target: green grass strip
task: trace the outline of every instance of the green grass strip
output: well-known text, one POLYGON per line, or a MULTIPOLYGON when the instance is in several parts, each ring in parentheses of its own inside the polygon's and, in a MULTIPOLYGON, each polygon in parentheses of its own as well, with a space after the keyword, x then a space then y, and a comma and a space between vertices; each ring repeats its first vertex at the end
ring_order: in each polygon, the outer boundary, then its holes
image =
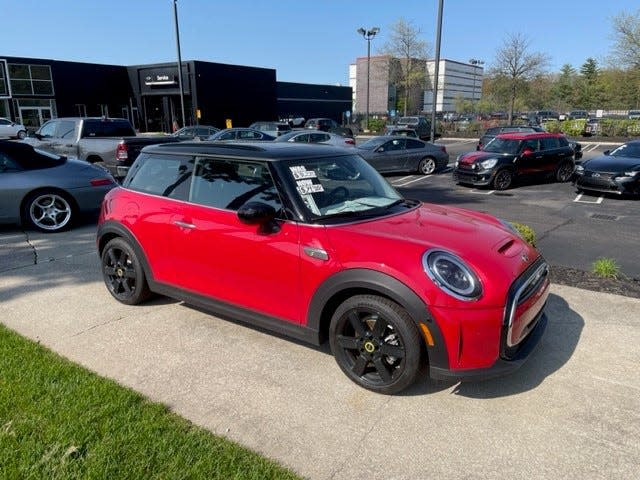
POLYGON ((29 341, 0 325, 0 478, 5 479, 219 479, 295 479, 299 477, 272 461, 194 425, 169 411, 165 406, 151 402, 133 391, 81 368, 33 342, 29 341))

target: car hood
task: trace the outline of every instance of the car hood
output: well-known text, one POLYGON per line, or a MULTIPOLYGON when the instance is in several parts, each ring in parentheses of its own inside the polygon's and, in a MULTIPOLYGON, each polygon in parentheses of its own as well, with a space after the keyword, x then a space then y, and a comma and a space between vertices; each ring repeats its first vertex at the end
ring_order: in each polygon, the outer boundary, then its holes
POLYGON ((640 169, 640 158, 636 157, 612 156, 601 155, 582 163, 585 169, 604 172, 618 172, 635 169, 640 169))
MULTIPOLYGON (((422 291, 427 278, 422 266, 422 257, 425 252, 432 249, 445 250, 458 256, 476 272, 486 288, 483 303, 503 306, 510 283, 540 256, 539 252, 528 244, 494 217, 487 214, 451 207, 445 207, 432 204, 421 204, 420 206, 405 213, 353 224, 327 227, 327 234, 338 260, 346 268, 369 268, 383 271, 403 280, 406 284, 422 291)), ((449 299, 445 297, 430 299, 436 304, 446 303, 449 299)))
POLYGON ((473 151, 460 156, 458 160, 459 164, 466 165, 471 165, 489 158, 493 158, 511 156, 508 154, 491 152, 479 151, 473 151))

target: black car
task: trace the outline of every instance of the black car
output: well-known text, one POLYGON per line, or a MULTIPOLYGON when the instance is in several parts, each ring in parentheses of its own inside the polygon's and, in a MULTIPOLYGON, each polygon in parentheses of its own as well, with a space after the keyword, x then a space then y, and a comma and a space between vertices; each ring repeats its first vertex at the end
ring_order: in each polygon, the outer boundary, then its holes
POLYGON ((454 166, 453 177, 456 183, 480 186, 490 186, 497 190, 504 190, 510 187, 517 178, 527 176, 552 176, 556 181, 565 182, 570 180, 575 167, 573 149, 564 135, 546 132, 538 133, 510 133, 497 135, 482 151, 471 152, 459 156, 454 166))
POLYGON ((640 196, 640 139, 623 144, 611 152, 605 151, 603 155, 586 161, 576 167, 574 178, 574 185, 580 190, 594 191, 622 195, 629 195, 640 196))
POLYGON ((486 145, 494 138, 498 135, 504 133, 511 133, 518 132, 522 133, 541 132, 546 131, 541 127, 537 126, 515 125, 509 125, 505 126, 500 126, 488 128, 485 132, 480 138, 476 150, 482 150, 485 145, 486 145))
POLYGON ((334 120, 330 118, 310 118, 305 123, 304 128, 320 130, 326 132, 337 134, 343 136, 352 138, 354 137, 352 129, 348 127, 344 127, 339 124, 334 120))
POLYGON ((220 129, 212 126, 203 125, 194 126, 184 127, 177 131, 172 134, 172 136, 177 138, 181 141, 200 140, 206 140, 210 136, 221 130, 220 129))

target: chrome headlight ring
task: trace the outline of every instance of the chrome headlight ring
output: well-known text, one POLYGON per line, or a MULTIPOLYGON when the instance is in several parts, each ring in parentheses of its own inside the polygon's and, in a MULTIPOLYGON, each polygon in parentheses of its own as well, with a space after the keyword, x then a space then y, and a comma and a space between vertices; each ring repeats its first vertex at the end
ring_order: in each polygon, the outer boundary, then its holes
POLYGON ((462 259, 449 252, 441 250, 434 249, 428 251, 423 254, 422 261, 423 269, 428 276, 438 287, 451 296, 462 301, 473 301, 479 299, 482 294, 482 285, 479 279, 472 269, 466 265, 462 259))

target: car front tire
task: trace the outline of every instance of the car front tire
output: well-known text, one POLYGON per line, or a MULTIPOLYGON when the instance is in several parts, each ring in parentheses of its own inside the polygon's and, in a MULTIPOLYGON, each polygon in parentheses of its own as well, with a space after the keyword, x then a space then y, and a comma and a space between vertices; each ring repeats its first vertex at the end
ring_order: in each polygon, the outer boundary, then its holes
POLYGON ((103 278, 108 289, 112 296, 122 303, 129 305, 135 305, 141 303, 150 297, 150 292, 142 264, 134 250, 127 241, 121 238, 114 238, 107 243, 101 255, 101 262, 103 278))
POLYGON ((496 174, 493 180, 493 186, 495 190, 506 190, 512 185, 513 181, 513 174, 510 170, 506 169, 500 169, 496 174))
POLYGON ((385 394, 394 394, 399 392, 413 384, 419 372, 422 358, 421 345, 421 337, 415 324, 407 312, 397 304, 385 298, 372 295, 357 295, 346 300, 334 312, 330 325, 329 334, 330 346, 337 363, 345 374, 355 383, 374 392, 385 394))
POLYGON ((573 164, 569 162, 564 162, 559 165, 555 173, 555 177, 556 181, 562 183, 566 182, 570 180, 573 174, 574 168, 573 164))
POLYGON ((17 133, 17 138, 22 140, 23 139, 26 137, 26 131, 22 130, 17 133))

